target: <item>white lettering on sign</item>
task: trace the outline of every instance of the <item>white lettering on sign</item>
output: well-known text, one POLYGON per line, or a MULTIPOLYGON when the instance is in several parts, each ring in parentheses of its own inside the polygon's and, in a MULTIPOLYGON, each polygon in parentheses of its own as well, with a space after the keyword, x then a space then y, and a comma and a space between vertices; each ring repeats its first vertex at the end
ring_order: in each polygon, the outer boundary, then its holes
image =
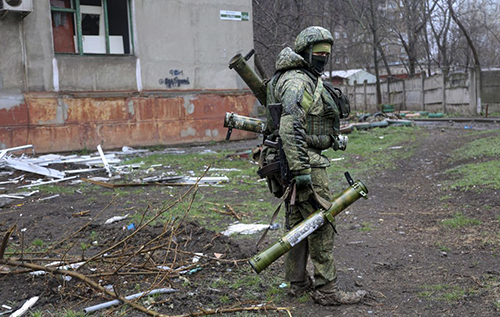
POLYGON ((250 16, 248 12, 234 11, 220 10, 220 19, 223 20, 243 21, 249 21, 250 16))

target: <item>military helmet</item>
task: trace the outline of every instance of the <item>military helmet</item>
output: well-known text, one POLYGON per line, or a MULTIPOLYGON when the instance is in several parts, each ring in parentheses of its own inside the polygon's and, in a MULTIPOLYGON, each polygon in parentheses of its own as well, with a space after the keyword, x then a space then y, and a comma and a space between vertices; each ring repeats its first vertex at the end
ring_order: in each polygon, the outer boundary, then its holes
POLYGON ((318 43, 325 42, 333 46, 333 38, 330 32, 326 29, 322 27, 316 26, 312 26, 307 28, 300 32, 295 41, 294 51, 297 53, 301 53, 303 51, 311 45, 318 43))

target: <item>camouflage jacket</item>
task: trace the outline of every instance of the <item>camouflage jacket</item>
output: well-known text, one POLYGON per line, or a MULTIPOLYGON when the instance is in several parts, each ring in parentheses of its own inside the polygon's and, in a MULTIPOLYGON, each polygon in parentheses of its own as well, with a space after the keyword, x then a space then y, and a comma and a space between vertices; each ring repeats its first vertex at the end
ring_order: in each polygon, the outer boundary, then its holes
POLYGON ((307 71, 308 65, 302 57, 289 48, 285 48, 279 54, 276 63, 276 68, 279 75, 275 83, 271 82, 268 87, 268 98, 268 102, 278 102, 282 104, 282 111, 279 132, 290 169, 294 175, 305 173, 312 167, 326 167, 330 165, 328 158, 320 153, 332 145, 332 137, 338 135, 340 123, 339 112, 332 97, 323 86, 322 80, 316 77, 307 71))

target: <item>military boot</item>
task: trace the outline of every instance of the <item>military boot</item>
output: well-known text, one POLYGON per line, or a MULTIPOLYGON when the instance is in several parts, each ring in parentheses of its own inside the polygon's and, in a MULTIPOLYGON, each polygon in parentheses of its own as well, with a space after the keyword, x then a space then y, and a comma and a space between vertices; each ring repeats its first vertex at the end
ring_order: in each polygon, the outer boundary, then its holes
POLYGON ((363 290, 359 290, 355 292, 348 292, 341 290, 338 286, 336 282, 331 282, 317 289, 311 293, 311 297, 319 304, 326 306, 332 305, 336 305, 355 304, 360 302, 365 296, 367 292, 363 290))
POLYGON ((310 277, 306 277, 308 278, 304 281, 298 282, 292 282, 290 283, 290 287, 287 293, 288 296, 297 297, 299 297, 308 292, 312 290, 313 283, 310 277))

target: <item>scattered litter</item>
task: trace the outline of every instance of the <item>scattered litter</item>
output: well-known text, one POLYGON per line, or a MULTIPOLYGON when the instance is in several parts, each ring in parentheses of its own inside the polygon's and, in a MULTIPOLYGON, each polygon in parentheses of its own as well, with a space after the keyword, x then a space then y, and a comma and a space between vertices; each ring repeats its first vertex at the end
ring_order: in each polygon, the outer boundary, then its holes
POLYGON ((20 199, 24 199, 24 197, 22 197, 14 195, 2 194, 1 196, 0 194, 0 198, 5 198, 20 199))
POLYGON ((102 148, 100 144, 97 147, 99 153, 103 162, 104 166, 104 167, 108 173, 108 176, 111 177, 112 175, 112 173, 110 167, 104 154, 102 150, 102 148))
POLYGON ((279 288, 285 288, 289 285, 288 284, 283 282, 283 284, 282 282, 279 286, 279 288))
POLYGON ((224 172, 235 171, 240 172, 241 170, 242 169, 232 168, 210 168, 210 171, 226 171, 224 172))
POLYGON ((11 315, 9 316, 13 317, 16 317, 21 316, 24 314, 38 301, 39 297, 38 296, 34 296, 36 297, 33 297, 24 303, 21 308, 16 311, 11 315))
POLYGON ((115 216, 107 220, 106 220, 104 224, 110 224, 115 222, 120 221, 127 218, 130 215, 128 214, 124 215, 126 216, 115 216))
POLYGON ((220 258, 225 254, 218 253, 214 253, 215 258, 219 259, 220 258))
POLYGON ((68 170, 65 171, 66 174, 75 174, 84 173, 100 171, 104 169, 105 168, 86 168, 86 169, 68 170))
POLYGON ((277 229, 281 228, 281 224, 279 223, 273 223, 269 225, 269 229, 272 230, 279 230, 277 229))
MULTIPOLYGON (((57 269, 64 270, 72 269, 76 269, 80 267, 81 265, 85 263, 86 262, 79 262, 75 263, 57 267, 57 269)), ((42 270, 40 271, 34 271, 29 273, 30 275, 34 275, 37 276, 47 274, 47 272, 42 270)), ((57 262, 52 262, 44 266, 48 267, 58 265, 62 263, 59 261, 55 261, 57 262)))
POLYGON ((170 270, 171 268, 167 266, 157 266, 158 269, 165 270, 170 270))
MULTIPOLYGON (((174 292, 178 291, 176 289, 168 288, 164 288, 162 289, 158 289, 152 290, 148 292, 142 292, 132 295, 126 296, 125 299, 130 300, 132 300, 141 297, 150 295, 168 293, 174 292)), ((93 312, 113 306, 121 304, 119 300, 114 300, 108 302, 85 308, 83 313, 89 313, 93 312)))
POLYGON ((148 150, 137 150, 127 146, 123 146, 122 148, 122 152, 125 153, 129 154, 132 153, 141 153, 148 152, 148 150))
POLYGON ((77 176, 71 176, 73 177, 69 177, 55 180, 43 182, 44 181, 36 181, 29 185, 20 186, 17 188, 30 188, 34 186, 37 186, 49 184, 56 183, 64 181, 71 180, 77 178, 77 176))
POLYGON ((17 151, 22 150, 33 148, 34 150, 34 146, 32 145, 24 145, 22 146, 21 146, 0 150, 0 159, 1 159, 9 152, 13 152, 17 151))
POLYGON ((128 230, 132 230, 132 231, 136 229, 136 228, 134 223, 132 223, 126 226, 127 231, 128 230))
POLYGON ((40 200, 38 201, 43 201, 52 199, 56 198, 60 196, 59 194, 56 194, 54 195, 38 199, 40 200))
POLYGON ((394 147, 389 147, 389 149, 401 149, 404 147, 402 146, 392 146, 394 147))
POLYGON ((201 268, 203 267, 198 267, 193 269, 192 269, 187 272, 188 275, 194 274, 195 273, 203 269, 201 268))
POLYGON ((339 158, 335 158, 331 159, 332 162, 336 161, 340 161, 346 159, 343 157, 339 158))
POLYGON ((464 126, 464 129, 471 129, 474 127, 470 126, 464 126))
POLYGON ((57 170, 44 167, 33 164, 28 162, 24 162, 20 160, 8 158, 3 158, 4 162, 10 167, 15 169, 46 176, 61 179, 65 177, 65 173, 57 170))
POLYGON ((229 178, 227 176, 224 176, 220 177, 204 177, 200 178, 194 177, 186 177, 182 179, 182 183, 189 184, 195 184, 198 180, 198 184, 214 184, 225 183, 229 182, 229 178))
POLYGON ((2 308, 10 310, 13 308, 11 307, 6 305, 2 305, 2 308))
POLYGON ((195 253, 196 256, 194 258, 193 256, 192 263, 198 263, 200 259, 201 256, 205 256, 204 255, 203 253, 195 253))
POLYGON ((248 235, 249 234, 253 234, 262 230, 269 228, 269 225, 261 224, 243 224, 237 223, 239 224, 234 224, 229 226, 225 231, 222 231, 222 235, 229 236, 236 233, 248 235))

